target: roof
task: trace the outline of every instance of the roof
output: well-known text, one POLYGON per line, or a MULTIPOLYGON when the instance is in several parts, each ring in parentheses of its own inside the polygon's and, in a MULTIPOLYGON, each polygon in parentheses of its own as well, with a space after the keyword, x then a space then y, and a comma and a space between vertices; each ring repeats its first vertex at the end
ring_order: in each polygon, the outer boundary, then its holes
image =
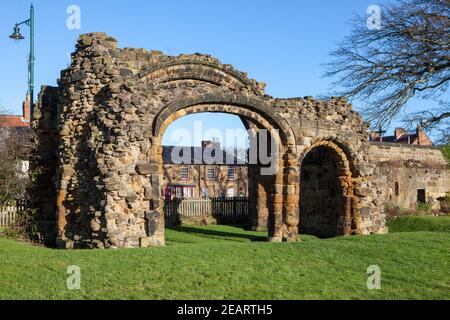
POLYGON ((383 142, 392 142, 408 144, 417 139, 417 134, 413 133, 415 134, 404 134, 397 139, 396 136, 383 136, 382 139, 383 142))
POLYGON ((21 116, 15 115, 0 115, 0 127, 29 127, 30 123, 21 116))
POLYGON ((175 183, 168 183, 167 186, 170 187, 197 187, 197 185, 195 184, 191 184, 193 183, 189 184, 175 183))
POLYGON ((421 128, 417 127, 415 133, 411 133, 407 132, 404 128, 395 128, 394 135, 388 136, 382 136, 380 139, 380 131, 378 132, 371 131, 369 137, 369 141, 378 141, 390 143, 404 144, 423 145, 433 146, 433 143, 427 135, 421 128))
POLYGON ((247 164, 245 160, 241 158, 237 157, 233 154, 219 148, 209 147, 201 148, 203 147, 179 146, 178 147, 172 146, 163 146, 162 156, 164 164, 197 164, 208 165, 206 164, 219 165, 245 165, 247 164), (177 156, 179 155, 181 163, 177 161, 173 161, 172 156, 177 156), (219 152, 216 157, 217 150, 219 152), (219 154, 222 153, 222 156, 219 154))

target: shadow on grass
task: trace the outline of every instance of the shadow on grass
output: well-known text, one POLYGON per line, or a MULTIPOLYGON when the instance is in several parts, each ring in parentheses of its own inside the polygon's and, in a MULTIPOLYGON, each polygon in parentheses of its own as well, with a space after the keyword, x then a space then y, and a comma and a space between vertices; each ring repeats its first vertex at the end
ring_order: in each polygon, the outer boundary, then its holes
POLYGON ((215 230, 198 228, 186 226, 178 226, 174 227, 167 228, 175 231, 184 232, 190 234, 204 236, 208 236, 224 238, 235 238, 246 239, 252 241, 267 241, 267 237, 263 236, 247 234, 230 232, 215 230))

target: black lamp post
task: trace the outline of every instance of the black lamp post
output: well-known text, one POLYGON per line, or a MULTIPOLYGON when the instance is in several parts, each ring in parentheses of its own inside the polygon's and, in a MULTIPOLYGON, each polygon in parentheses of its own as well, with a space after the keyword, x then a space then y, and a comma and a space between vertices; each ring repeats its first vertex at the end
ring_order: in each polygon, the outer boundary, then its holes
POLYGON ((34 8, 32 3, 30 9, 30 15, 29 19, 15 24, 14 31, 9 37, 12 39, 19 41, 24 39, 24 36, 20 32, 19 25, 25 24, 30 27, 30 51, 28 63, 28 93, 30 97, 30 111, 31 115, 30 116, 32 120, 33 114, 33 110, 34 88, 34 58, 35 60, 34 53, 34 8))

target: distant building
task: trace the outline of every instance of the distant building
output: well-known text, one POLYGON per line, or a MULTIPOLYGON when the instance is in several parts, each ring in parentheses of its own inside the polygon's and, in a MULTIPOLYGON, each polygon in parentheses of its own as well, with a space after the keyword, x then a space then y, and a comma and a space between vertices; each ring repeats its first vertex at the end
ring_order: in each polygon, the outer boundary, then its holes
POLYGON ((26 127, 30 127, 30 102, 29 97, 28 95, 26 99, 23 103, 22 108, 22 115, 0 115, 0 128, 9 128, 26 127))
POLYGON ((202 147, 184 147, 164 146, 162 155, 163 159, 164 180, 163 183, 163 192, 165 199, 182 198, 236 197, 241 196, 248 196, 248 170, 246 161, 232 152, 223 151, 220 146, 220 142, 214 141, 202 141, 202 147), (174 157, 179 157, 184 160, 182 163, 174 157), (212 163, 212 159, 219 160, 212 163), (210 154, 211 159, 207 159, 210 154))
MULTIPOLYGON (((22 115, 0 115, 0 148, 3 148, 3 144, 7 141, 8 137, 10 137, 11 133, 24 134, 31 130, 30 123, 30 100, 28 95, 22 106, 22 115)), ((29 161, 23 160, 21 162, 20 169, 25 176, 28 172, 29 168, 29 161)))
POLYGON ((393 136, 383 136, 381 131, 375 132, 377 131, 371 131, 369 135, 369 141, 385 142, 406 144, 413 145, 433 146, 433 143, 423 130, 418 127, 414 133, 410 133, 403 128, 395 128, 393 136))

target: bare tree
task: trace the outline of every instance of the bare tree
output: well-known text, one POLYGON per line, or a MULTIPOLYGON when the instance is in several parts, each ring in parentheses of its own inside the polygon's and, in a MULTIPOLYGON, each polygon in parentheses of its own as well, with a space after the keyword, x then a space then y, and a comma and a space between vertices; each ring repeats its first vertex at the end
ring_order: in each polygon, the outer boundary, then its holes
POLYGON ((440 130, 448 135, 450 112, 449 105, 443 101, 437 106, 429 105, 445 95, 450 79, 450 0, 401 0, 394 4, 388 3, 383 7, 380 28, 367 28, 367 17, 358 16, 352 21, 353 28, 351 34, 345 38, 331 54, 333 60, 325 65, 327 69, 326 76, 337 77, 333 84, 338 94, 363 101, 368 104, 364 108, 363 115, 376 127, 389 125, 392 120, 399 116, 413 96, 427 100, 427 105, 414 114, 404 119, 428 130, 440 130))
POLYGON ((406 126, 411 126, 411 124, 416 124, 422 128, 426 128, 428 132, 429 131, 434 131, 438 138, 437 142, 444 145, 450 144, 450 103, 447 101, 441 100, 436 101, 437 106, 428 110, 416 112, 409 114, 404 117, 404 122, 406 126))
MULTIPOLYGON (((29 178, 24 166, 26 163, 32 147, 31 132, 27 128, 5 127, 0 123, 0 202, 3 202, 15 199, 20 199, 24 198, 25 192, 29 182, 29 178)), ((5 118, 0 116, 0 122, 4 122, 5 118)), ((0 114, 7 114, 7 112, 0 112, 0 114)))

